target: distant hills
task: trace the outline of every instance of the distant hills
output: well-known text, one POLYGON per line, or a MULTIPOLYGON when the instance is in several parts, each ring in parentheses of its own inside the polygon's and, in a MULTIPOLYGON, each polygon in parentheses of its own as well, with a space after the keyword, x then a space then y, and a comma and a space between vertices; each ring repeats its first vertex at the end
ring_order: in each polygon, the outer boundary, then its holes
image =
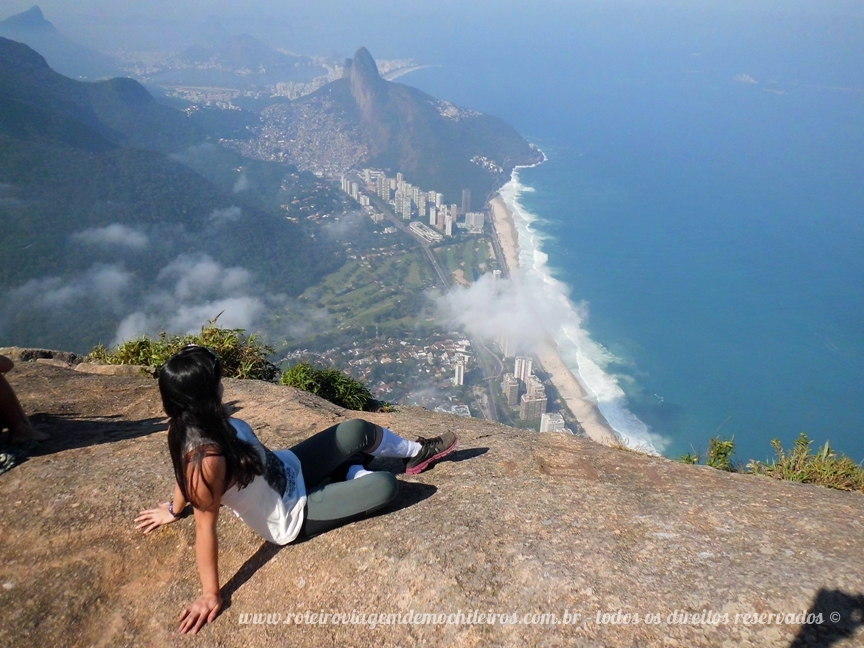
MULTIPOLYGON (((211 138, 183 112, 161 105, 134 79, 115 79, 94 83, 76 82, 51 70, 44 58, 22 43, 0 38, 0 223, 0 245, 5 257, 0 269, 0 290, 5 304, 0 316, 0 340, 39 345, 52 341, 83 352, 96 342, 110 342, 118 325, 140 297, 159 285, 162 270, 186 255, 210 259, 216 275, 228 268, 242 268, 244 280, 256 295, 300 293, 317 277, 340 264, 340 250, 311 238, 305 226, 287 221, 284 216, 327 209, 340 211, 346 198, 327 184, 287 166, 248 160, 211 142, 211 138), (124 296, 100 295, 98 285, 81 291, 79 298, 61 308, 35 309, 45 294, 67 297, 95 272, 98 277, 124 278, 124 296), (282 204, 294 205, 295 212, 286 212, 282 204)), ((220 312, 215 307, 201 309, 200 323, 220 312)))
POLYGON ((542 155, 503 120, 439 100, 409 86, 386 81, 380 75, 374 60, 366 48, 360 48, 352 59, 347 60, 343 77, 294 102, 272 106, 264 111, 259 136, 240 146, 245 153, 268 159, 286 159, 306 168, 313 168, 337 174, 351 167, 370 166, 403 173, 408 181, 425 189, 441 191, 448 202, 460 202, 462 189, 471 188, 477 209, 483 204, 488 193, 505 183, 514 165, 535 163, 542 155))
POLYGON ((0 44, 0 98, 14 114, 22 113, 19 120, 6 115, 6 129, 27 126, 31 139, 74 137, 78 145, 104 150, 113 146, 127 146, 171 152, 203 138, 203 134, 191 131, 182 112, 157 103, 143 86, 130 78, 118 78, 91 83, 82 83, 62 75, 50 68, 45 58, 24 44, 2 38, 0 44))
POLYGON ((149 77, 153 83, 171 85, 186 83, 193 83, 197 85, 226 85, 234 87, 274 85, 286 81, 307 82, 319 76, 326 75, 328 71, 309 57, 280 52, 262 43, 249 34, 221 38, 217 43, 191 46, 176 56, 177 61, 186 65, 183 69, 167 69, 149 77))
POLYGON ((84 78, 93 80, 122 75, 118 63, 105 55, 74 42, 56 29, 53 24, 46 20, 41 10, 37 5, 24 12, 0 21, 0 36, 24 43, 44 56, 50 66, 59 73, 72 78, 84 78))

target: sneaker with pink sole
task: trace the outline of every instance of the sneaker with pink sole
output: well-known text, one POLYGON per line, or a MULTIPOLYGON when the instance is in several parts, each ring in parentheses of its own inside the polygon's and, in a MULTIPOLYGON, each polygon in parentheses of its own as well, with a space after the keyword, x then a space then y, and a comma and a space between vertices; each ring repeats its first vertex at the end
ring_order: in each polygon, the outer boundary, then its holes
POLYGON ((418 438, 417 442, 421 444, 421 451, 414 457, 405 459, 405 473, 410 475, 419 474, 429 467, 433 463, 439 460, 452 452, 457 446, 458 440, 455 434, 451 432, 447 432, 440 436, 429 439, 422 438, 418 438))

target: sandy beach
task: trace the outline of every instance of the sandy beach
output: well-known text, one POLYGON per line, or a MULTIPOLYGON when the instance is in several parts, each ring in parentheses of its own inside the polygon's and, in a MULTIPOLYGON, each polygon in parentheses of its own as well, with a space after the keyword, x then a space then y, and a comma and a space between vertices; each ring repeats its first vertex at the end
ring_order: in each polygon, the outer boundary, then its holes
MULTIPOLYGON (((589 400, 582 386, 566 366, 558 353, 555 343, 550 340, 538 350, 537 359, 545 372, 551 375, 551 381, 568 408, 582 427, 589 438, 604 445, 619 445, 620 441, 599 410, 596 404, 589 400)), ((492 221, 503 251, 508 269, 512 273, 519 267, 518 254, 518 234, 512 216, 500 196, 496 194, 490 201, 493 216, 492 221)))

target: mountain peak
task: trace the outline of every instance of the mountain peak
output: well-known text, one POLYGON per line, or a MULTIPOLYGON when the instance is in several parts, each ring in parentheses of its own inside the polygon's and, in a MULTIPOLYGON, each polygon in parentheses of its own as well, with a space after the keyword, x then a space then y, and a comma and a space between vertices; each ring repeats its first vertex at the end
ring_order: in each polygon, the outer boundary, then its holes
POLYGON ((372 78, 380 78, 380 74, 374 59, 365 47, 360 47, 355 54, 352 65, 352 70, 356 73, 361 73, 372 78))
POLYGON ((53 25, 45 19, 41 10, 36 4, 33 7, 23 12, 10 17, 0 23, 7 27, 11 28, 38 29, 53 28, 53 25))
POLYGON ((364 118, 368 120, 377 112, 386 100, 386 82, 380 75, 374 59, 365 47, 361 47, 355 54, 350 66, 349 76, 351 91, 364 118))

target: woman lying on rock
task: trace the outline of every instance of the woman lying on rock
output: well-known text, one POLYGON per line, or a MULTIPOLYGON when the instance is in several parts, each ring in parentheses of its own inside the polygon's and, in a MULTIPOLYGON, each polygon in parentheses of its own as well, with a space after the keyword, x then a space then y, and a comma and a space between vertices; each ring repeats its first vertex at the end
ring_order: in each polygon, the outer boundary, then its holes
POLYGON ((188 502, 193 506, 196 532, 195 553, 204 594, 180 616, 180 633, 195 633, 219 614, 222 604, 218 571, 217 521, 221 505, 227 506, 268 542, 284 545, 301 536, 313 536, 364 517, 385 507, 397 496, 398 482, 390 472, 369 472, 363 465, 372 457, 404 458, 407 474, 418 474, 455 448, 457 441, 455 434, 415 441, 404 439, 388 429, 359 419, 346 421, 325 430, 287 450, 271 451, 261 444, 247 423, 229 417, 222 405, 221 363, 216 353, 205 347, 190 345, 169 359, 160 373, 159 386, 165 412, 170 417, 168 442, 176 480, 173 501, 140 513, 137 527, 146 533, 177 520, 188 502), (331 481, 338 472, 341 481, 331 481))

